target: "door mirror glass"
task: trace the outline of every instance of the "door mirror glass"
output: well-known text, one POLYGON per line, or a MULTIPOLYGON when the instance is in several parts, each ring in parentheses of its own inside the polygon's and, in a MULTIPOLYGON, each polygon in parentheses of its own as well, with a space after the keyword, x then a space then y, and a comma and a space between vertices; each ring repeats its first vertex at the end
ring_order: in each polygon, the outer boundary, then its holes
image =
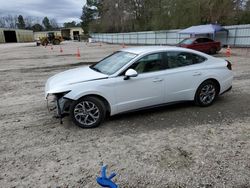
POLYGON ((131 77, 137 77, 138 75, 137 71, 136 71, 133 69, 128 69, 125 74, 124 80, 127 80, 131 77))

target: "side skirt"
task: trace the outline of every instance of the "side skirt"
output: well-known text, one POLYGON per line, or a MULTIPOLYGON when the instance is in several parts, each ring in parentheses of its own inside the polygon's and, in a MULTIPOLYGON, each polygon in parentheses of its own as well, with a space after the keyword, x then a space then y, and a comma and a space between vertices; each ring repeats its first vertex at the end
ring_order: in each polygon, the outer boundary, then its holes
POLYGON ((157 108, 161 107, 168 106, 176 104, 180 104, 186 102, 192 102, 192 100, 184 100, 182 101, 171 102, 167 103, 161 104, 150 106, 145 107, 132 110, 126 111, 112 115, 112 116, 124 114, 136 112, 146 110, 157 108))

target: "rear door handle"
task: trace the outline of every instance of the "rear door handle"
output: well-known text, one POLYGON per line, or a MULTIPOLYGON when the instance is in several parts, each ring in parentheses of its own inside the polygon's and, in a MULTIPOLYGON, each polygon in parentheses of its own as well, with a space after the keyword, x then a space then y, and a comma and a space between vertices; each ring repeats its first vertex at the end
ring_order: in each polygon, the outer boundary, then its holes
POLYGON ((201 76, 203 74, 200 72, 196 72, 192 75, 195 76, 201 76))
POLYGON ((158 78, 160 79, 157 78, 152 81, 156 83, 157 82, 162 82, 164 80, 162 79, 158 78))

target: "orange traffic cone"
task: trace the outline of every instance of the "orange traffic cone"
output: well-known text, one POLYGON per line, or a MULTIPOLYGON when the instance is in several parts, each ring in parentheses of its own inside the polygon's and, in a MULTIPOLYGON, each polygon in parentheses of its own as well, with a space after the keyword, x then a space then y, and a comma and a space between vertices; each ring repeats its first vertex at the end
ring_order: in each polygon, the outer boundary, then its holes
POLYGON ((80 59, 80 51, 78 46, 77 50, 77 54, 76 55, 77 59, 80 59))
POLYGON ((229 45, 228 46, 226 50, 226 56, 229 57, 231 56, 231 49, 229 45))
POLYGON ((61 46, 60 49, 60 53, 63 53, 63 50, 61 46))
POLYGON ((126 48, 125 44, 123 42, 122 47, 122 48, 126 48))

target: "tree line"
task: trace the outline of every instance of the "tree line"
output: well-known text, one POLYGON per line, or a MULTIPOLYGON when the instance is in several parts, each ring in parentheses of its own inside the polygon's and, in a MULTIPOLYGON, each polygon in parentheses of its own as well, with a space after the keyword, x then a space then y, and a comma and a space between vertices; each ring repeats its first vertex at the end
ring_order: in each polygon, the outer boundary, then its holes
POLYGON ((49 19, 48 17, 44 17, 41 21, 41 18, 35 17, 30 16, 24 17, 21 15, 6 15, 8 16, 4 16, 0 17, 0 27, 8 28, 21 29, 27 29, 37 31, 51 30, 54 29, 59 28, 57 21, 54 19, 49 19))
POLYGON ((176 29, 185 28, 194 25, 216 23, 223 25, 246 24, 250 24, 250 0, 104 0, 87 0, 86 4, 83 6, 81 20, 82 18, 82 25, 85 31, 94 32, 127 32, 136 31, 157 30, 176 29))
MULTIPOLYGON (((45 17, 42 19, 38 17, 34 17, 30 16, 24 17, 21 15, 6 15, 8 16, 4 16, 0 17, 0 28, 7 28, 22 29, 26 29, 36 31, 47 31, 59 29, 60 27, 56 20, 57 19, 50 19, 47 17, 45 17)), ((66 28, 70 27, 74 27, 81 26, 81 24, 74 21, 70 22, 67 22, 63 23, 63 27, 67 27, 66 28)))

